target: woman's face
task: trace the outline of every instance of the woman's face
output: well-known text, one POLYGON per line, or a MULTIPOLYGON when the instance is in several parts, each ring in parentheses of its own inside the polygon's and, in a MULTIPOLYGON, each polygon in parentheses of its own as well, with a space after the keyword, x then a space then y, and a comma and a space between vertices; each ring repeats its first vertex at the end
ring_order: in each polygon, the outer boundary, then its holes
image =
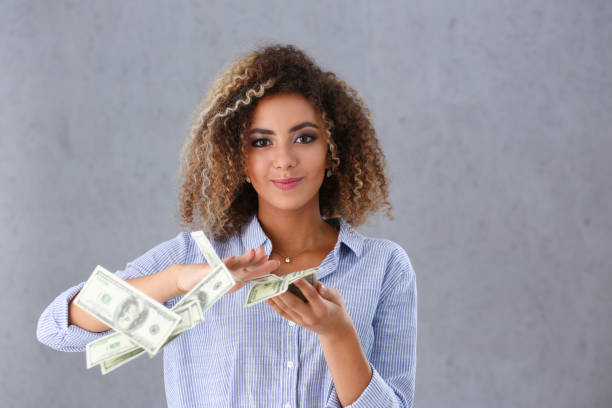
POLYGON ((247 133, 247 174, 258 195, 260 210, 268 206, 284 210, 294 210, 302 208, 308 204, 316 204, 318 210, 318 192, 323 180, 327 163, 326 156, 328 147, 325 137, 324 125, 315 107, 302 95, 294 93, 283 93, 266 96, 259 101, 253 113, 250 129, 247 133), (274 180, 296 178, 302 179, 295 185, 277 184, 274 180))

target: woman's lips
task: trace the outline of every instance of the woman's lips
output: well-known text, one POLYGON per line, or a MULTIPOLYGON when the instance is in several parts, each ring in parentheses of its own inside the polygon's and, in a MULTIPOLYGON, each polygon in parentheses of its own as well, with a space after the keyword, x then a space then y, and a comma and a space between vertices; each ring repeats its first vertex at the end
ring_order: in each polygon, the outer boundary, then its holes
POLYGON ((291 189, 295 187, 300 183, 303 178, 302 176, 302 178, 280 179, 276 180, 272 180, 272 181, 276 187, 282 190, 287 190, 291 189))

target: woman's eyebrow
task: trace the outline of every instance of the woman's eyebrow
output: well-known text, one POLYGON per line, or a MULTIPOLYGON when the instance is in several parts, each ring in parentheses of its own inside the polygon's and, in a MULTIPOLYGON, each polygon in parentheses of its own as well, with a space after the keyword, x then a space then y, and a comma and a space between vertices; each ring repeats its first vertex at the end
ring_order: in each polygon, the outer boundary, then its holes
MULTIPOLYGON (((289 133, 291 133, 301 129, 305 127, 313 127, 317 129, 319 129, 319 127, 315 124, 311 122, 304 122, 302 123, 297 125, 289 129, 289 133)), ((258 128, 252 128, 247 134, 247 136, 253 133, 257 133, 268 134, 272 135, 275 133, 271 130, 258 128)))

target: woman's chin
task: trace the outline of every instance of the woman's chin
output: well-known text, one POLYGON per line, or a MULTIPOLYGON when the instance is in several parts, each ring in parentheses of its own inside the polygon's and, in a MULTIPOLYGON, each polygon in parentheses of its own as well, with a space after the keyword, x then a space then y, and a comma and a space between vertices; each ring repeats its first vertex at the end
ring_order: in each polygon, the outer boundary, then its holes
MULTIPOLYGON (((315 203, 311 200, 304 199, 302 196, 301 200, 299 197, 292 197, 280 198, 276 197, 272 200, 266 200, 266 206, 272 210, 283 211, 294 211, 302 209, 312 203, 318 205, 318 201, 315 203)), ((261 199, 260 202, 261 205, 261 199)))

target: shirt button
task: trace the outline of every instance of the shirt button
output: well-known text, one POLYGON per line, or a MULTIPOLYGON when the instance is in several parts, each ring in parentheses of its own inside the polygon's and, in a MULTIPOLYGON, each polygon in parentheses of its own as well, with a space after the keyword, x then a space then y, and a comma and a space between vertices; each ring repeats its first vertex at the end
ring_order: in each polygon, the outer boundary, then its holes
POLYGON ((290 360, 290 361, 287 362, 287 367, 289 368, 293 368, 294 366, 294 362, 290 360))
POLYGON ((288 321, 290 322, 288 323, 290 327, 294 327, 296 324, 296 323, 292 321, 288 321))
POLYGON ((287 402, 284 406, 284 408, 291 408, 291 405, 288 403, 287 402))

